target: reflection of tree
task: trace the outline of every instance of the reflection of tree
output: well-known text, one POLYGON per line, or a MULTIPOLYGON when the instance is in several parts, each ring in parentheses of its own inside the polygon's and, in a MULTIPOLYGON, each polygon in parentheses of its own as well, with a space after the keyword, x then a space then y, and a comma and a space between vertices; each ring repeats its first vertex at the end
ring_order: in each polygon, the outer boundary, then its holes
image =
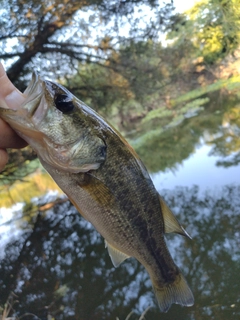
MULTIPOLYGON (((239 302, 240 300, 239 281, 240 263, 239 231, 240 225, 240 186, 236 187, 226 187, 216 197, 209 192, 199 197, 197 188, 189 189, 177 189, 173 192, 166 195, 166 199, 170 206, 180 213, 179 219, 185 222, 193 238, 193 242, 185 242, 185 246, 177 247, 176 254, 182 257, 184 272, 191 280, 190 285, 192 288, 195 296, 196 302, 194 306, 194 318, 189 314, 181 319, 201 319, 208 316, 212 319, 237 319, 240 314, 239 302)), ((170 319, 177 319, 177 316, 173 317, 169 316, 170 319)))
POLYGON ((217 161, 216 165, 218 166, 222 166, 228 168, 226 167, 234 166, 238 166, 240 163, 240 152, 236 154, 231 157, 230 159, 221 161, 217 161))
MULTIPOLYGON (((136 308, 140 298, 140 311, 155 302, 147 275, 141 266, 133 259, 129 259, 116 269, 113 268, 101 238, 89 224, 81 218, 74 208, 68 202, 56 205, 53 210, 38 215, 31 234, 26 234, 5 249, 5 256, 0 265, 0 301, 1 305, 5 303, 11 290, 18 296, 19 304, 14 307, 18 315, 28 312, 38 315, 41 319, 45 319, 43 314, 49 312, 56 319, 119 319, 124 320, 132 309, 136 308)), ((168 242, 175 259, 186 276, 195 296, 195 305, 190 308, 182 308, 174 305, 167 314, 161 314, 157 308, 149 310, 146 316, 147 320, 160 319, 196 320, 209 318, 219 320, 238 319, 240 315, 240 282, 239 278, 240 266, 240 242, 239 238, 240 222, 240 187, 226 187, 218 195, 214 195, 209 192, 204 195, 199 195, 197 187, 190 189, 178 188, 172 191, 165 192, 164 197, 174 211, 179 212, 178 217, 185 225, 193 237, 193 241, 187 241, 178 236, 171 236, 168 242)), ((138 315, 131 315, 131 320, 138 319, 138 315)))
POLYGON ((1 305, 6 301, 10 291, 14 291, 19 297, 18 313, 23 314, 26 310, 41 317, 42 312, 48 307, 51 313, 61 319, 112 319, 113 315, 121 317, 129 312, 136 304, 141 295, 149 291, 149 287, 143 284, 146 279, 146 275, 140 265, 133 260, 129 260, 126 264, 116 270, 112 266, 101 238, 87 222, 83 221, 77 212, 68 202, 55 207, 53 212, 45 217, 39 214, 31 234, 9 246, 6 250, 5 257, 1 264, 0 279, 0 293, 1 305), (129 296, 129 305, 124 306, 124 296, 129 296), (63 305, 65 310, 61 311, 63 305))
POLYGON ((2 172, 0 172, 0 186, 2 186, 6 184, 10 184, 17 180, 21 180, 23 179, 29 174, 35 170, 36 170, 36 166, 33 162, 29 166, 29 162, 35 159, 36 159, 36 155, 30 147, 28 147, 21 150, 22 149, 14 149, 8 150, 9 156, 9 162, 2 172))
POLYGON ((231 155, 232 159, 226 158, 216 164, 226 166, 237 165, 239 161, 239 154, 232 154, 240 151, 240 142, 239 135, 240 125, 239 108, 238 106, 239 98, 233 97, 226 99, 219 98, 219 93, 209 95, 211 98, 210 102, 206 105, 205 110, 199 115, 185 120, 177 126, 167 128, 162 125, 161 119, 146 124, 146 127, 143 128, 140 137, 134 140, 132 138, 132 143, 138 153, 149 170, 151 172, 165 171, 167 169, 173 169, 184 160, 188 158, 194 151, 199 144, 200 138, 203 138, 207 144, 212 144, 212 149, 210 155, 216 155, 225 158, 231 155), (222 104, 222 112, 219 112, 219 104, 222 104), (227 123, 228 128, 225 127, 227 123))
POLYGON ((215 134, 219 131, 219 127, 221 123, 222 118, 221 114, 215 114, 214 110, 217 106, 211 101, 204 112, 197 116, 184 120, 183 122, 176 126, 168 128, 163 128, 159 122, 157 121, 149 127, 144 129, 145 135, 140 136, 136 144, 133 140, 133 145, 150 172, 164 171, 170 168, 174 168, 184 160, 187 159, 199 144, 199 139, 203 136, 203 132, 207 130, 210 133, 215 134))
POLYGON ((223 123, 224 127, 219 130, 218 137, 214 139, 211 139, 209 143, 213 145, 213 148, 210 154, 220 156, 224 159, 217 161, 217 165, 226 167, 239 165, 240 159, 240 135, 239 137, 240 129, 240 105, 235 102, 232 98, 228 106, 228 110, 224 113, 223 118, 223 123))
POLYGON ((214 155, 221 156, 222 160, 218 160, 216 163, 217 166, 221 166, 225 167, 236 166, 240 163, 240 139, 239 134, 233 134, 233 132, 230 127, 230 129, 228 130, 222 130, 221 129, 222 133, 221 137, 215 139, 210 143, 213 145, 213 149, 211 151, 211 155, 214 155))

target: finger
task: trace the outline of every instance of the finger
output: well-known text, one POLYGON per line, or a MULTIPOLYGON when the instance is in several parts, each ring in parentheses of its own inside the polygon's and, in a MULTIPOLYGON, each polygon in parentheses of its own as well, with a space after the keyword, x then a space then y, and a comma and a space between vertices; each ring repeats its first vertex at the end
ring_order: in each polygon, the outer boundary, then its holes
POLYGON ((6 151, 7 150, 1 149, 0 150, 0 172, 3 171, 4 168, 8 161, 8 155, 6 151))
POLYGON ((5 71, 3 66, 1 62, 0 63, 0 101, 1 99, 5 100, 9 108, 12 108, 17 109, 25 99, 26 98, 13 84, 8 78, 5 71))
POLYGON ((26 146, 27 144, 24 140, 19 137, 10 127, 8 124, 1 119, 0 120, 0 148, 4 149, 7 148, 21 148, 26 146))

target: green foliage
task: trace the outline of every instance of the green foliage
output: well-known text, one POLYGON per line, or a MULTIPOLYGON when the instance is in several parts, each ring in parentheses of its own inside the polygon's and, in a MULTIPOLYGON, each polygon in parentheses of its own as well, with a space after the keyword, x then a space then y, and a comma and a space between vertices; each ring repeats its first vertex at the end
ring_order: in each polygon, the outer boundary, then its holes
POLYGON ((120 62, 118 70, 128 81, 131 85, 131 90, 133 91, 135 99, 140 102, 144 103, 148 95, 153 94, 157 91, 162 89, 166 84, 168 80, 164 72, 164 68, 162 59, 165 53, 160 43, 158 43, 148 40, 149 41, 131 42, 129 46, 124 47, 120 49, 119 56, 118 58, 120 62))
POLYGON ((140 41, 136 43, 132 42, 128 45, 120 48, 119 52, 114 52, 110 57, 110 61, 103 65, 95 64, 79 64, 78 73, 67 78, 64 83, 70 90, 86 103, 115 122, 119 126, 125 126, 131 119, 135 119, 143 117, 150 110, 158 107, 165 96, 165 92, 162 89, 166 87, 171 81, 170 77, 171 71, 171 67, 166 66, 165 59, 165 51, 160 44, 150 40, 145 42, 140 41))
POLYGON ((78 72, 75 76, 67 78, 64 83, 69 89, 72 92, 87 104, 92 106, 96 111, 101 110, 106 113, 111 111, 111 107, 115 104, 121 104, 121 101, 131 99, 133 96, 128 82, 121 74, 106 66, 102 66, 94 64, 83 64, 79 66, 78 72))
POLYGON ((17 180, 22 180, 28 175, 36 170, 40 165, 35 152, 29 147, 26 148, 22 150, 18 149, 12 149, 8 151, 9 155, 9 162, 6 166, 2 172, 0 172, 0 189, 7 186, 8 187, 17 180))
POLYGON ((114 0, 110 3, 106 0, 92 0, 52 1, 42 0, 38 1, 14 0, 8 1, 2 0, 0 14, 0 59, 4 59, 9 64, 8 75, 18 86, 22 91, 32 69, 38 68, 41 74, 51 76, 55 79, 72 72, 77 68, 78 63, 87 63, 103 64, 110 61, 109 56, 120 48, 119 46, 129 41, 151 38, 156 38, 160 30, 164 29, 172 13, 173 7, 171 1, 161 3, 155 0, 130 0, 122 1, 114 0), (149 13, 152 17, 151 21, 146 17, 149 13), (126 32, 121 32, 124 27, 126 32))
POLYGON ((196 98, 211 92, 213 92, 223 88, 230 90, 238 89, 240 86, 240 76, 234 76, 228 79, 220 79, 209 85, 200 87, 185 94, 173 100, 171 100, 171 104, 174 106, 180 103, 187 101, 191 99, 196 99, 196 98))
POLYGON ((168 34, 169 39, 177 39, 178 46, 181 42, 191 41, 195 48, 195 56, 204 56, 204 61, 211 64, 218 61, 234 51, 240 45, 240 9, 238 0, 203 0, 198 2, 172 25, 172 32, 168 34))
POLYGON ((173 108, 165 109, 164 107, 159 109, 155 109, 155 110, 149 112, 145 118, 143 119, 142 123, 145 123, 151 120, 156 119, 161 119, 162 125, 166 127, 170 127, 177 123, 178 122, 180 118, 184 120, 184 117, 189 117, 191 113, 192 115, 201 110, 203 109, 199 107, 209 102, 209 98, 199 98, 189 102, 180 108, 176 109, 177 108, 173 108))
POLYGON ((145 118, 143 119, 142 123, 144 123, 150 120, 158 118, 164 119, 162 118, 173 116, 174 114, 174 110, 169 109, 171 110, 169 110, 164 108, 159 108, 161 109, 156 109, 149 112, 145 118))

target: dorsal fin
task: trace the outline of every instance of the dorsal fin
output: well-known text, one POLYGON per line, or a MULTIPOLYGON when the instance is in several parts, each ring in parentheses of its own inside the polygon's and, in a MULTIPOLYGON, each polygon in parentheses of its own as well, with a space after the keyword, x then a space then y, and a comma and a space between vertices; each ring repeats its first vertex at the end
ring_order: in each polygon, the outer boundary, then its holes
POLYGON ((180 224, 173 214, 172 212, 160 195, 159 194, 159 198, 163 216, 165 231, 165 233, 177 233, 187 237, 191 239, 190 235, 187 232, 180 224))
POLYGON ((131 256, 129 256, 115 248, 111 245, 105 240, 105 245, 107 248, 111 259, 114 266, 114 267, 118 267, 124 260, 130 257, 131 256))

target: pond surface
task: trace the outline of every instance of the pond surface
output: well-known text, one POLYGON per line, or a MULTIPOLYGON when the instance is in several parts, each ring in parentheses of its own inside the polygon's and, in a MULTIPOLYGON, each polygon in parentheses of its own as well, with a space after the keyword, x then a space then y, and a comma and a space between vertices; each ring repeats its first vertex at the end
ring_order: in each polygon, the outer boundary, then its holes
POLYGON ((218 106, 212 96, 210 102, 201 113, 165 130, 160 130, 157 120, 151 123, 149 128, 143 128, 136 138, 131 134, 129 139, 150 171, 154 184, 193 239, 189 240, 177 235, 167 235, 167 242, 175 261, 182 270, 194 294, 196 304, 189 308, 173 305, 167 314, 161 314, 157 308, 149 277, 141 265, 135 259, 128 259, 116 269, 112 265, 102 238, 78 213, 62 194, 52 191, 25 204, 19 203, 10 208, 0 208, 0 306, 15 319, 102 319, 137 320, 145 310, 145 319, 150 320, 154 319, 189 320, 207 319, 226 320, 240 319, 240 139, 240 102, 235 98, 230 98, 218 106))

